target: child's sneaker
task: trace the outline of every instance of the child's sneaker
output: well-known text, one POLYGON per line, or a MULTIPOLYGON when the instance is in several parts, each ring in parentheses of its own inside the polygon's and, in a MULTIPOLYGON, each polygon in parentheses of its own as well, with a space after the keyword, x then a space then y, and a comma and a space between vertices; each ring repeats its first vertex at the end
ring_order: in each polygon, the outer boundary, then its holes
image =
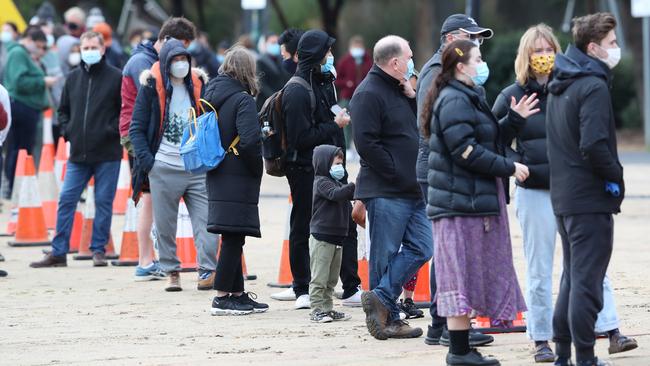
POLYGON ((351 317, 351 316, 342 312, 337 312, 339 311, 331 310, 333 311, 329 311, 328 314, 332 319, 334 321, 346 321, 352 318, 351 317))
POLYGON ((402 312, 406 315, 406 319, 413 319, 420 318, 424 317, 424 312, 416 307, 412 299, 408 298, 404 300, 400 300, 399 308, 401 313, 402 312))
POLYGON ((314 310, 310 315, 310 319, 312 322, 323 323, 328 323, 333 321, 333 319, 330 315, 329 313, 320 311, 321 310, 314 310))
POLYGON ((145 267, 137 266, 135 272, 134 276, 134 280, 137 282, 149 281, 154 280, 160 280, 164 279, 165 275, 161 270, 157 262, 152 262, 150 265, 145 267))
POLYGON ((253 306, 253 313, 261 313, 265 312, 269 309, 269 305, 264 303, 260 303, 256 301, 257 297, 256 293, 247 292, 243 292, 241 296, 237 297, 235 296, 231 296, 231 299, 238 302, 242 304, 249 305, 253 306))
POLYGON ((253 313, 254 309, 252 305, 242 303, 233 299, 232 296, 228 295, 223 297, 215 297, 212 302, 211 313, 213 316, 222 315, 247 315, 253 313))

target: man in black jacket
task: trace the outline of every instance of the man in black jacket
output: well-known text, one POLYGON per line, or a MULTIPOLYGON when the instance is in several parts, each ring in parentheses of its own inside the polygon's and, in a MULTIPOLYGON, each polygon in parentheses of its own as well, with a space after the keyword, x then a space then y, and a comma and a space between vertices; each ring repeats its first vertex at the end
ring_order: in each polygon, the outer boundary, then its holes
POLYGON ((613 214, 619 213, 624 194, 623 168, 618 159, 614 117, 609 88, 612 68, 617 64, 620 54, 615 35, 616 20, 610 13, 598 13, 574 19, 573 37, 576 46, 569 46, 565 54, 558 54, 554 66, 555 78, 549 85, 549 95, 546 120, 550 170, 551 199, 563 246, 563 273, 553 321, 554 339, 559 365, 569 365, 572 341, 575 346, 578 365, 602 365, 594 355, 595 336, 594 327, 597 315, 603 306, 603 283, 613 248, 613 214))
MULTIPOLYGON (((287 160, 286 175, 290 188, 293 205, 290 217, 290 233, 289 237, 290 249, 289 257, 293 280, 293 293, 291 297, 295 296, 296 300, 295 309, 310 308, 308 291, 311 274, 310 269, 308 237, 312 206, 312 191, 314 176, 312 162, 313 150, 317 145, 333 143, 340 130, 349 123, 350 117, 343 112, 334 117, 330 109, 330 104, 325 85, 333 82, 333 57, 331 53, 331 47, 336 40, 320 30, 309 30, 301 38, 298 45, 298 68, 295 75, 304 81, 289 84, 285 87, 282 98, 282 110, 285 118, 287 139, 287 160)), ((270 297, 280 300, 287 300, 286 291, 270 297)))
POLYGON ((269 34, 266 39, 265 48, 264 53, 257 59, 257 73, 259 76, 260 91, 257 97, 257 109, 260 110, 267 98, 277 91, 281 89, 288 80, 290 76, 288 72, 283 68, 282 63, 281 48, 278 42, 278 36, 274 34, 269 34))
POLYGON ((70 142, 70 154, 63 187, 58 202, 56 235, 52 241, 52 252, 42 260, 31 264, 33 268, 66 266, 66 255, 68 251, 74 213, 82 192, 90 179, 94 176, 96 213, 92 232, 91 249, 95 266, 106 266, 105 247, 109 238, 112 216, 112 205, 116 190, 122 152, 119 137, 118 124, 121 101, 120 95, 121 81, 121 71, 107 64, 104 57, 105 49, 102 35, 94 32, 86 32, 80 37, 82 63, 69 74, 64 87, 58 114, 64 138, 70 142))
POLYGON ((354 141, 361 158, 361 167, 357 180, 355 198, 363 201, 367 208, 371 243, 369 263, 370 291, 362 294, 362 303, 369 332, 377 339, 419 337, 422 333, 422 328, 412 328, 400 320, 397 300, 402 291, 402 286, 432 257, 433 247, 431 224, 427 219, 421 190, 417 182, 415 169, 418 150, 415 92, 408 81, 413 73, 412 52, 406 40, 396 36, 387 36, 378 41, 374 48, 373 55, 375 65, 356 90, 351 101, 351 115, 354 120, 353 129, 354 141))

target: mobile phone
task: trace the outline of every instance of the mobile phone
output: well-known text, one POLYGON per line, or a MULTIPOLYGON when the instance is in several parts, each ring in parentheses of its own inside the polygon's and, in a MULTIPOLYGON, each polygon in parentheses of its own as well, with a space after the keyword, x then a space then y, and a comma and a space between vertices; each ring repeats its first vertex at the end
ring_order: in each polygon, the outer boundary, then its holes
MULTIPOLYGON (((341 108, 338 104, 334 104, 330 109, 332 113, 333 113, 337 116, 339 115, 342 110, 343 112, 343 108, 341 108)), ((349 115, 346 110, 345 114, 348 115, 349 115)))

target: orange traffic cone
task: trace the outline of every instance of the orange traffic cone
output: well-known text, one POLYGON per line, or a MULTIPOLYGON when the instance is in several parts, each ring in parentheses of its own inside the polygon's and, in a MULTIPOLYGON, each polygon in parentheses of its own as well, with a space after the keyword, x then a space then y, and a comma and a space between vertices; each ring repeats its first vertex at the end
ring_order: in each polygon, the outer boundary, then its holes
POLYGON ((292 286, 293 279, 290 266, 289 255, 289 245, 290 223, 290 215, 292 207, 292 199, 289 195, 288 205, 288 209, 286 218, 285 233, 283 242, 282 247, 281 255, 278 278, 278 282, 271 282, 266 285, 270 287, 281 288, 288 288, 292 286))
POLYGON ((137 209, 133 200, 128 198, 125 218, 125 222, 120 249, 120 255, 119 259, 111 262, 113 266, 136 266, 139 262, 139 249, 137 233, 137 209))
POLYGON ((47 229, 55 229, 56 225, 56 216, 58 196, 58 186, 54 170, 54 146, 52 143, 44 144, 41 153, 38 176, 38 182, 43 202, 43 207, 47 229))
POLYGON ((473 328, 478 331, 485 334, 507 333, 524 332, 526 331, 526 325, 521 312, 519 312, 516 319, 511 321, 509 320, 493 320, 488 317, 478 316, 474 319, 474 324, 473 328))
POLYGON ((27 150, 23 149, 20 149, 18 154, 14 182, 11 199, 11 209, 9 221, 8 220, 6 231, 0 236, 11 236, 15 235, 18 216, 18 203, 19 193, 21 185, 22 180, 25 175, 25 162, 27 155, 27 150))
POLYGON ((27 154, 24 164, 24 177, 21 178, 20 186, 15 187, 14 191, 19 190, 18 216, 14 240, 7 243, 11 246, 21 247, 30 246, 47 246, 52 244, 49 240, 42 207, 39 195, 38 190, 33 157, 27 154))
POLYGON ((58 189, 60 190, 62 189, 65 172, 65 168, 67 161, 68 157, 67 144, 63 138, 64 137, 60 137, 57 144, 55 159, 54 164, 54 170, 58 189))
POLYGON ((416 286, 414 291, 413 300, 417 307, 429 307, 431 304, 430 281, 430 261, 422 266, 418 272, 416 286))
POLYGON ((119 172, 117 189, 113 203, 113 213, 120 215, 125 214, 127 207, 127 201, 129 200, 130 184, 131 180, 130 175, 128 156, 126 149, 123 149, 123 157, 120 164, 120 168, 119 172))
POLYGON ((193 231, 189 214, 184 200, 180 199, 177 221, 177 232, 176 236, 177 254, 181 263, 181 271, 185 272, 196 271, 197 268, 196 251, 193 234, 193 231))
POLYGON ((366 258, 362 258, 358 260, 358 276, 360 276, 362 289, 365 291, 369 291, 370 290, 369 285, 369 266, 368 259, 366 258))
POLYGON ((82 232, 83 226, 83 213, 81 203, 78 203, 75 211, 73 223, 72 230, 70 238, 69 253, 78 253, 81 245, 82 232))
POLYGON ((249 274, 247 271, 247 267, 244 254, 242 251, 242 256, 241 260, 242 266, 242 270, 243 276, 245 280, 255 280, 257 279, 257 275, 253 274, 249 274))
MULTIPOLYGON (((92 234, 95 215, 94 179, 94 177, 90 179, 87 189, 87 195, 84 209, 81 239, 78 254, 73 257, 76 260, 88 260, 92 259, 92 253, 90 249, 92 238, 92 234)), ((105 254, 107 259, 116 259, 119 257, 115 252, 112 236, 109 232, 109 239, 106 247, 105 254)))

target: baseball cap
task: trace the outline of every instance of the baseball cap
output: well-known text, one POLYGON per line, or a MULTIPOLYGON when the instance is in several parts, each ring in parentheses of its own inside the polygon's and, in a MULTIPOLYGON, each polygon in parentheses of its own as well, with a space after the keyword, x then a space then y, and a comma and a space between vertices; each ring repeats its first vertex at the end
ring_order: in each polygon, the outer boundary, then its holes
POLYGON ((492 37, 493 33, 492 29, 480 27, 474 19, 464 14, 455 14, 448 17, 444 22, 441 29, 441 36, 451 32, 459 30, 472 35, 480 35, 484 38, 488 39, 492 37))

